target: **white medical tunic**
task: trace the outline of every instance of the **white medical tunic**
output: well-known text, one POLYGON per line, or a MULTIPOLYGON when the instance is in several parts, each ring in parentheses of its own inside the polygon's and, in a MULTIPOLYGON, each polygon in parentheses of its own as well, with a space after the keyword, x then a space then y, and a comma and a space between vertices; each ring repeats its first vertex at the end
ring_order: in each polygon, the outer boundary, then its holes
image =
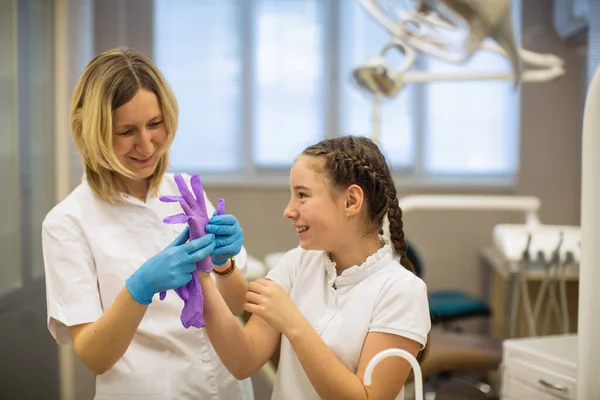
MULTIPOLYGON (((424 282, 394 260, 391 247, 387 244, 371 256, 360 266, 353 266, 337 275, 335 265, 324 251, 308 251, 299 247, 288 252, 268 274, 267 278, 279 283, 288 293, 294 302, 338 359, 352 372, 356 373, 364 342, 369 332, 382 332, 402 336, 413 340, 425 346, 431 325, 426 287, 424 282)), ((289 341, 282 336, 277 376, 272 399, 319 399, 289 341)), ((397 399, 403 399, 402 390, 397 399)))
MULTIPOLYGON (((42 231, 47 297, 48 329, 60 345, 71 342, 69 326, 96 321, 113 303, 128 277, 146 261, 169 245, 184 228, 184 224, 171 225, 162 223, 163 218, 182 212, 179 203, 164 203, 159 200, 159 195, 180 195, 172 174, 166 174, 161 183, 158 196, 150 196, 145 203, 128 195, 123 204, 110 204, 95 195, 85 180, 66 198, 48 213, 43 223, 42 231)), ((156 295, 149 306, 129 347, 120 360, 107 372, 96 377, 96 400, 127 400, 158 399, 163 400, 244 399, 242 384, 233 377, 221 363, 204 330, 192 327, 185 329, 180 320, 183 301, 171 289, 163 302, 156 295)), ((247 256, 244 249, 235 260, 243 273, 247 256)), ((214 213, 214 206, 206 199, 208 215, 214 213)))

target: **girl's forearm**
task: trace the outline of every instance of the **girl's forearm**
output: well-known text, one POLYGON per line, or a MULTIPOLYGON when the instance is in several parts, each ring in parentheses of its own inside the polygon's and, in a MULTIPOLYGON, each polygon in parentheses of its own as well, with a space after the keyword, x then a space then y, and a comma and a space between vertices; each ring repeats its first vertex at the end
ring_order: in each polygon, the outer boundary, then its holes
POLYGON ((114 302, 97 321, 84 325, 71 327, 74 349, 79 358, 96 374, 102 374, 111 368, 123 355, 130 344, 148 307, 139 303, 132 297, 125 286, 117 296, 114 302))
MULTIPOLYGON (((228 307, 235 316, 241 316, 243 312, 243 306, 245 302, 245 296, 247 289, 247 281, 241 271, 236 267, 234 271, 229 275, 224 277, 216 276, 217 287, 228 307)), ((220 271, 224 271, 231 266, 231 260, 224 265, 219 267, 212 266, 220 271)))
POLYGON ((321 398, 326 400, 335 399, 345 400, 354 399, 368 399, 368 393, 360 379, 345 366, 339 360, 323 341, 319 335, 305 318, 303 321, 290 332, 285 333, 312 385, 321 398))
POLYGON ((246 333, 237 319, 233 314, 221 295, 217 287, 208 274, 200 273, 199 278, 204 295, 204 320, 206 324, 205 329, 212 344, 224 365, 228 368, 232 375, 238 379, 243 379, 249 376, 260 367, 255 360, 254 348, 252 340, 246 333))

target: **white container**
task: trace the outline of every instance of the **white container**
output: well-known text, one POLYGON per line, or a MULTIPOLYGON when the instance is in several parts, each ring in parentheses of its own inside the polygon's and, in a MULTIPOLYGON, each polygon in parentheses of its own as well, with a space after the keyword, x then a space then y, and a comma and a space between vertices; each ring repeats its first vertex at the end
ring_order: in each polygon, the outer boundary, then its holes
POLYGON ((554 400, 558 399, 571 400, 577 400, 577 335, 559 335, 542 337, 511 339, 503 341, 503 350, 501 400, 554 400))

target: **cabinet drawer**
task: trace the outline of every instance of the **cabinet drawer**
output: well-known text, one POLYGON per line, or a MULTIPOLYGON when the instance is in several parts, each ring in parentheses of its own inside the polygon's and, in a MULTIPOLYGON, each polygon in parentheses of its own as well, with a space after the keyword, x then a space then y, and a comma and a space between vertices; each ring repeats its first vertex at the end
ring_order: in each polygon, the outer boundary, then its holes
POLYGON ((503 384, 502 385, 502 394, 501 399, 504 400, 520 399, 535 400, 557 400, 562 398, 539 390, 518 380, 513 377, 505 375, 503 384))
MULTIPOLYGON (((555 399, 576 400, 576 379, 572 377, 560 374, 543 367, 538 364, 518 358, 508 359, 505 368, 505 379, 522 382, 523 386, 526 386, 538 392, 550 395, 549 399, 555 399)), ((520 397, 510 393, 510 396, 518 398, 528 398, 526 397, 520 397)))

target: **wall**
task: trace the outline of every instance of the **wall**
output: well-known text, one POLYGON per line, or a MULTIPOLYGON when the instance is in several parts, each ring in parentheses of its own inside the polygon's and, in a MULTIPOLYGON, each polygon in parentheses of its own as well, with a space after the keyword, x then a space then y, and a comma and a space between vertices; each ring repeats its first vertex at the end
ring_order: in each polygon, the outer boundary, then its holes
MULTIPOLYGON (((522 47, 537 52, 552 52, 565 60, 568 72, 557 81, 543 84, 527 84, 522 87, 521 167, 516 186, 510 189, 482 190, 429 188, 425 189, 398 187, 400 196, 425 193, 464 193, 529 195, 538 196, 542 202, 541 217, 543 222, 557 224, 579 224, 580 206, 581 122, 583 107, 586 63, 585 46, 575 41, 564 42, 556 36, 552 27, 551 0, 528 0, 524 2, 522 47)), ((407 234, 420 250, 426 270, 425 279, 431 289, 446 287, 460 288, 482 296, 482 276, 478 262, 478 250, 491 243, 491 231, 494 224, 502 222, 517 222, 521 220, 519 215, 500 212, 440 212, 415 212, 405 217, 405 227, 407 234)), ((294 231, 282 215, 289 197, 288 187, 275 188, 241 187, 231 188, 206 186, 211 199, 223 197, 227 200, 228 210, 239 218, 244 228, 247 248, 252 255, 261 258, 270 252, 286 250, 297 245, 294 231)))

